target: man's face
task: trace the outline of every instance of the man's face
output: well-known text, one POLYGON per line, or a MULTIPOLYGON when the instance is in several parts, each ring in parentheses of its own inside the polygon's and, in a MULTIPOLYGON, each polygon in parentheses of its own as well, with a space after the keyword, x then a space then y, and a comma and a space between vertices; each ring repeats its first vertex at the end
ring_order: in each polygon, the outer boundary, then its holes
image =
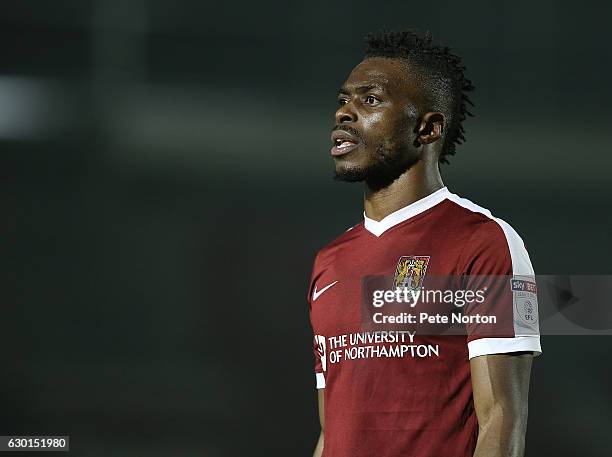
POLYGON ((418 144, 415 145, 416 138, 417 106, 419 102, 417 85, 406 63, 398 59, 384 58, 367 58, 355 67, 342 87, 338 96, 339 107, 335 115, 335 126, 332 133, 333 146, 331 152, 335 162, 336 179, 347 181, 364 181, 372 187, 384 187, 392 182, 419 160, 418 144))

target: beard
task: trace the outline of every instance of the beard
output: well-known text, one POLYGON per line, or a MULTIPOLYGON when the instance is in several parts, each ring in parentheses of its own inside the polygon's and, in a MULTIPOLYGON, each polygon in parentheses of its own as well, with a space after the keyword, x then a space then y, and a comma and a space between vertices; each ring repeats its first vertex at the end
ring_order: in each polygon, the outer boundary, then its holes
POLYGON ((383 144, 379 144, 376 150, 375 156, 372 162, 366 167, 351 167, 339 171, 335 171, 334 179, 338 181, 349 182, 365 182, 369 188, 376 191, 386 187, 392 183, 413 166, 420 160, 419 154, 415 154, 415 150, 406 145, 391 148, 383 144))

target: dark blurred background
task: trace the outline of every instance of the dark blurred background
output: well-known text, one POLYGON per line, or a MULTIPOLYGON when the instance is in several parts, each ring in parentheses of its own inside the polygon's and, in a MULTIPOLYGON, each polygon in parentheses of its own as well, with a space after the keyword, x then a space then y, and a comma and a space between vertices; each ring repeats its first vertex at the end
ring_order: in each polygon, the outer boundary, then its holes
MULTIPOLYGON (((572 1, 369 2, 246 2, 59 0, 0 2, 0 136, 4 209, 2 228, 5 266, 1 326, 0 434, 70 434, 72 456, 310 456, 319 435, 306 292, 314 252, 362 217, 361 186, 333 183, 329 138, 338 87, 362 55, 364 34, 382 28, 416 27, 431 30, 435 38, 462 55, 475 86, 476 117, 466 122, 468 140, 442 172, 451 191, 475 201, 511 223, 525 239, 537 273, 610 273, 612 218, 610 214, 611 78, 609 31, 610 4, 572 1)), ((611 337, 549 337, 543 339, 544 354, 534 365, 526 455, 607 456, 612 454, 611 337)))

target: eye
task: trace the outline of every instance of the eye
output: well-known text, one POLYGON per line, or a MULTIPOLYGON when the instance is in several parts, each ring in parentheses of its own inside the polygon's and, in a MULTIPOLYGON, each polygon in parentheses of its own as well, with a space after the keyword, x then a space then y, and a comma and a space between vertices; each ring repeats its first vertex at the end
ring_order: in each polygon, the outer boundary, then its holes
POLYGON ((376 105, 379 101, 380 100, 376 97, 372 95, 367 95, 365 99, 365 103, 369 105, 376 105))
POLYGON ((338 100, 338 104, 341 105, 345 105, 347 102, 348 101, 344 98, 339 98, 338 100))

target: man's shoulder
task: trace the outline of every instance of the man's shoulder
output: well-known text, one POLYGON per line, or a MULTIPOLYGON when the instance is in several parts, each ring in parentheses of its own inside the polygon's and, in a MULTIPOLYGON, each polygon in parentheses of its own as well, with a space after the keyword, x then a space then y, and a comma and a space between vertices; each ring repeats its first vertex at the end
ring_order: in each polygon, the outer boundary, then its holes
POLYGON ((468 199, 459 196, 455 194, 449 194, 448 199, 450 203, 456 219, 459 222, 469 225, 473 232, 478 231, 480 236, 498 237, 503 236, 508 239, 511 238, 516 238, 523 242, 516 230, 508 222, 493 214, 489 209, 479 205, 468 199))
POLYGON ((324 257, 336 252, 340 248, 348 244, 354 243, 360 238, 363 233, 364 227, 363 221, 361 221, 350 227, 319 249, 316 256, 318 258, 324 257))
POLYGON ((532 266, 523 240, 516 230, 506 221, 492 214, 490 210, 474 203, 467 199, 451 194, 448 199, 455 206, 455 210, 461 217, 466 226, 470 229, 469 240, 465 243, 464 252, 469 258, 471 253, 484 253, 501 258, 505 257, 514 273, 529 274, 533 272, 532 266))

